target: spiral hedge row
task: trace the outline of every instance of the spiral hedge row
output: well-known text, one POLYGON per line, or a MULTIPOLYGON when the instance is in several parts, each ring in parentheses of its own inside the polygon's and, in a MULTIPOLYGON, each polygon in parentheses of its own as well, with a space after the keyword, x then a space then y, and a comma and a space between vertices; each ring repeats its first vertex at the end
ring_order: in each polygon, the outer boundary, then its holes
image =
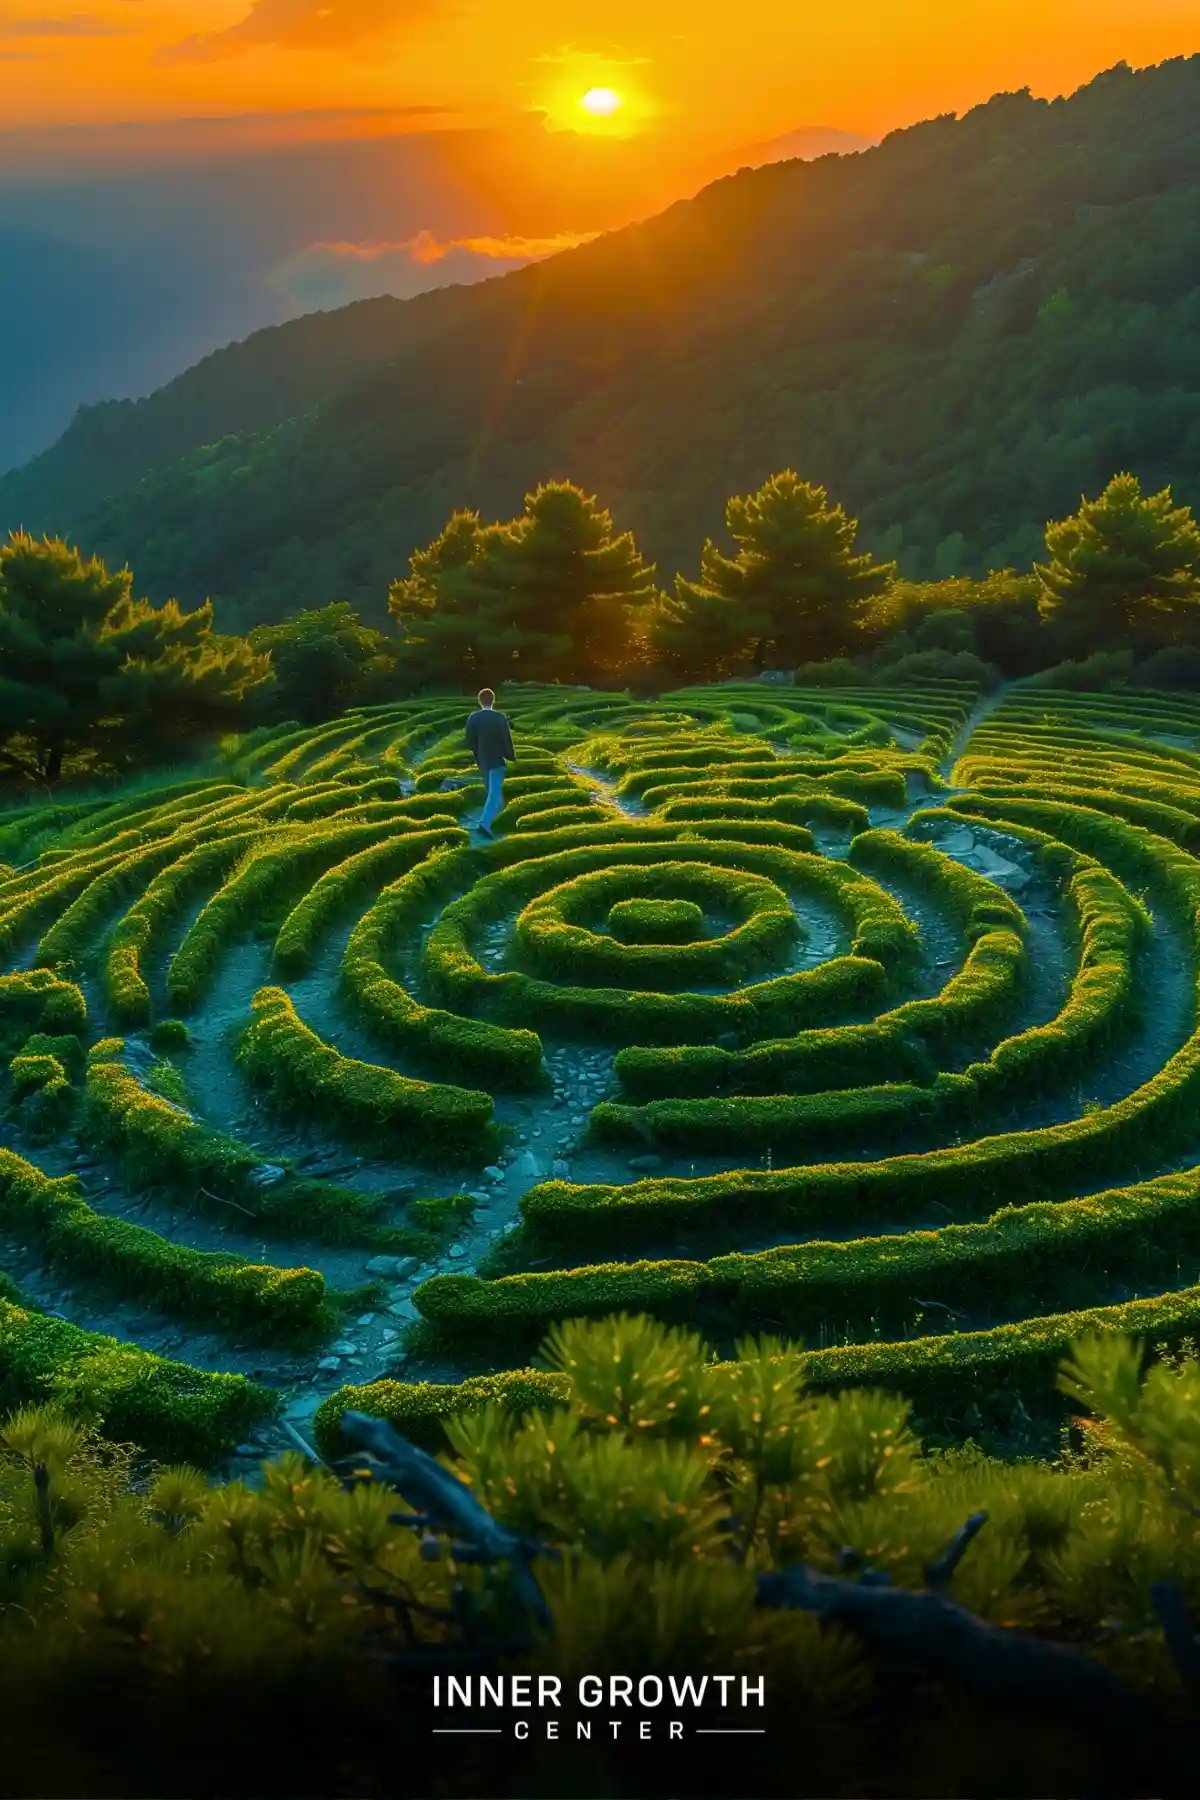
MULTIPOLYGON (((987 698, 962 683, 901 689, 719 685, 640 701, 582 689, 514 688, 503 695, 518 747, 493 841, 473 829, 482 786, 461 745, 466 701, 440 697, 353 712, 326 726, 263 731, 229 748, 215 774, 13 810, 0 821, 0 1032, 10 1147, 0 1152, 0 1228, 78 1292, 127 1296, 235 1340, 321 1346, 367 1290, 322 1276, 323 1245, 369 1255, 418 1241, 422 1216, 392 1193, 424 1184, 445 1233, 496 1158, 512 1166, 516 1127, 546 1118, 574 1058, 603 1078, 563 1164, 526 1179, 514 1220, 469 1273, 442 1266, 415 1289, 406 1352, 462 1371, 463 1387, 378 1383, 352 1402, 409 1421, 500 1393, 534 1404, 546 1382, 520 1368, 553 1320, 630 1309, 698 1324, 717 1342, 760 1329, 804 1337, 817 1381, 884 1381, 910 1390, 955 1429, 1011 1398, 1085 1321, 1175 1342, 1200 1327, 1200 1033, 1200 701, 1173 693, 1063 694, 1018 684, 987 698), (242 1232, 282 1244, 281 1261, 191 1246, 197 1223, 221 1207, 242 1232), (299 1142, 341 1146, 360 1180, 306 1175, 299 1142), (120 1215, 119 1196, 146 1192, 174 1218, 170 1231, 120 1215), (239 1136, 222 1086, 255 1129, 239 1136), (64 1176, 75 1155, 106 1178, 64 1176)), ((112 1418, 157 1447, 227 1443, 272 1396, 241 1377, 192 1371, 85 1331, 11 1298, 0 1321, 8 1397, 41 1393, 55 1370, 132 1357, 146 1406, 111 1399, 112 1418)))

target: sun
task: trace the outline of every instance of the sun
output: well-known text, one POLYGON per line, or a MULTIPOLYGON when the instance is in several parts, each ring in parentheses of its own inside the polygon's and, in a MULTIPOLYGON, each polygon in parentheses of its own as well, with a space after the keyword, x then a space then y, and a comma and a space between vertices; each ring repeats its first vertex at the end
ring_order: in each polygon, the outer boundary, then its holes
POLYGON ((580 97, 579 104, 591 117, 602 118, 612 117, 622 105, 621 96, 609 87, 592 87, 580 97))

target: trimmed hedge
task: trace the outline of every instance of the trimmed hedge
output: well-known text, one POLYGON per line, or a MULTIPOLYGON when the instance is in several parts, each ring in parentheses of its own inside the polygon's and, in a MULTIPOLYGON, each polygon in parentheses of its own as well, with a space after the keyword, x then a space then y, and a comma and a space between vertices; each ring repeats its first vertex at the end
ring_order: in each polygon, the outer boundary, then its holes
POLYGON ((705 825, 733 821, 773 826, 779 822, 794 827, 807 827, 814 824, 857 832, 865 831, 870 823, 868 809, 854 801, 819 792, 806 795, 781 794, 769 801, 761 798, 726 799, 690 798, 669 801, 659 809, 659 816, 674 824, 701 823, 705 825))
MULTIPOLYGON (((1065 1353, 1082 1338, 1105 1332, 1136 1337, 1154 1352, 1169 1352, 1200 1335, 1200 1287, 1114 1305, 1049 1315, 994 1329, 808 1351, 803 1360, 803 1380, 814 1389, 829 1391, 868 1386, 910 1397, 922 1423, 965 1433, 973 1411, 1008 1416, 1017 1400, 1043 1407, 1065 1353)), ((568 1398, 569 1376, 522 1369, 457 1384, 408 1384, 389 1380, 340 1390, 323 1403, 314 1421, 319 1443, 326 1456, 345 1454, 338 1423, 346 1410, 353 1409, 388 1419, 397 1429, 432 1450, 443 1447, 442 1421, 496 1401, 515 1413, 551 1408, 568 1398)))
POLYGON ((591 1135, 608 1144, 631 1146, 651 1141, 687 1153, 715 1154, 729 1148, 786 1153, 813 1152, 844 1145, 849 1137, 857 1144, 894 1143, 962 1117, 978 1099, 976 1087, 968 1075, 941 1073, 928 1085, 892 1083, 802 1095, 791 1094, 658 1100, 637 1108, 603 1101, 591 1113, 591 1135))
POLYGON ((323 873, 290 911, 281 926, 274 944, 274 963, 282 974, 295 977, 308 969, 323 933, 342 910, 374 886, 378 878, 394 878, 445 845, 464 845, 467 835, 447 816, 442 829, 407 832, 357 852, 323 873))
POLYGON ((254 840, 256 834, 243 832, 193 847, 162 870, 116 924, 109 937, 104 969, 105 998, 119 1027, 135 1030, 149 1023, 152 1013, 152 996, 143 974, 144 960, 191 897, 215 877, 223 876, 254 840))
POLYGON ((0 976, 0 1054, 11 1054, 22 1045, 31 1032, 39 1030, 51 1035, 83 1036, 87 1027, 87 1010, 83 993, 75 983, 66 981, 50 970, 34 969, 0 976))
POLYGON ((568 975, 581 984, 595 982, 636 990, 675 990, 691 986, 735 985, 781 959, 802 933, 782 888, 763 876, 738 869, 716 869, 675 859, 580 874, 530 899, 516 920, 514 936, 518 949, 533 970, 555 980, 568 975), (688 939, 626 939, 585 928, 578 920, 617 911, 621 904, 643 907, 677 902, 692 903, 688 939), (734 911, 740 921, 726 932, 695 941, 704 923, 704 906, 734 911))
POLYGON ((279 1179, 279 1167, 246 1145, 222 1133, 143 1085, 125 1064, 122 1039, 101 1040, 89 1054, 85 1083, 84 1128, 88 1135, 118 1156, 125 1179, 138 1186, 161 1186, 190 1200, 208 1203, 204 1211, 231 1201, 269 1235, 283 1237, 310 1236, 329 1243, 360 1243, 383 1248, 394 1240, 400 1247, 405 1235, 377 1222, 387 1207, 385 1196, 318 1180, 297 1179, 289 1170, 279 1179))
MULTIPOLYGON (((196 918, 166 971, 168 1000, 174 1012, 193 1010, 208 990, 230 938, 251 928, 271 907, 288 898, 318 874, 357 851, 375 845, 385 833, 382 825, 359 824, 330 827, 283 828, 264 836, 259 848, 252 847, 241 867, 215 893, 196 918)), ((399 818, 386 827, 387 835, 413 832, 413 822, 399 818)))
POLYGON ((241 1375, 209 1373, 160 1357, 137 1346, 51 1318, 0 1298, 0 1413, 24 1405, 53 1404, 98 1427, 113 1441, 135 1443, 166 1463, 184 1461, 203 1468, 213 1464, 278 1410, 278 1396, 241 1375))
POLYGON ((814 968, 745 987, 730 995, 687 994, 675 996, 613 988, 563 987, 513 969, 490 974, 469 947, 472 934, 516 905, 575 877, 646 859, 645 830, 610 828, 582 847, 517 860, 515 840, 508 840, 498 871, 477 881, 471 892, 446 906, 426 941, 422 967, 428 979, 451 1005, 465 1012, 484 1004, 503 1020, 518 1019, 564 1029, 594 1031, 622 1042, 701 1042, 729 1030, 749 1038, 810 1025, 854 1007, 876 1005, 885 993, 890 973, 900 973, 916 955, 916 935, 897 903, 877 886, 841 864, 786 851, 690 837, 658 840, 665 859, 718 868, 747 869, 785 885, 816 891, 850 920, 854 934, 851 953, 814 968))
POLYGON ((438 1162, 484 1151, 496 1142, 491 1096, 479 1091, 412 1080, 391 1069, 343 1056, 300 1020, 289 996, 279 987, 262 987, 253 998, 253 1019, 242 1034, 237 1053, 238 1061, 253 1082, 270 1090, 276 1101, 379 1147, 390 1145, 420 1159, 438 1162))
POLYGON ((1012 1131, 920 1154, 771 1171, 744 1170, 690 1180, 658 1178, 622 1187, 546 1182, 529 1190, 521 1204, 527 1224, 546 1241, 596 1244, 631 1243, 680 1229, 728 1228, 752 1220, 755 1230, 812 1229, 866 1217, 914 1218, 936 1205, 955 1213, 996 1204, 1022 1188, 1032 1198, 1053 1197, 1064 1184, 1087 1183, 1139 1158, 1157 1160, 1173 1146, 1189 1142, 1200 1092, 1200 1039, 1194 1036, 1159 1072, 1126 1099, 1075 1120, 1040 1130, 1012 1131))
POLYGON ((694 902, 685 900, 628 899, 615 902, 609 909, 608 930, 622 944, 647 945, 686 944, 698 938, 705 927, 703 908, 694 902))
POLYGON ((226 1253, 196 1251, 164 1240, 152 1230, 95 1212, 84 1199, 74 1176, 51 1178, 13 1152, 0 1149, 0 1217, 12 1228, 35 1235, 46 1257, 56 1267, 98 1281, 141 1302, 158 1305, 178 1316, 202 1318, 268 1338, 314 1340, 336 1327, 338 1317, 326 1300, 324 1279, 317 1271, 256 1265, 226 1253))
POLYGON ((475 863, 468 851, 436 853, 404 877, 384 889, 350 934, 340 969, 343 989, 356 1015, 386 1043, 406 1053, 428 1057, 435 1066, 455 1076, 486 1082, 489 1087, 529 1092, 546 1084, 541 1041, 533 1031, 507 1028, 420 1003, 389 973, 387 964, 398 939, 415 932, 423 915, 456 887, 475 863))
POLYGON ((338 1427, 345 1411, 357 1409, 391 1421, 409 1440, 435 1453, 447 1445, 441 1421, 495 1403, 515 1415, 548 1408, 566 1399, 569 1389, 569 1377, 555 1373, 522 1370, 472 1378, 457 1384, 405 1383, 385 1378, 363 1386, 343 1386, 324 1400, 312 1420, 316 1447, 330 1460, 349 1453, 338 1427))
POLYGON ((805 1030, 788 1039, 756 1044, 742 1051, 706 1045, 663 1047, 634 1046, 619 1050, 613 1068, 626 1091, 639 1100, 717 1096, 724 1094, 799 1095, 870 1085, 885 1070, 891 1079, 921 1083, 932 1081, 936 1071, 923 1045, 905 1036, 890 1014, 877 1023, 805 1030))

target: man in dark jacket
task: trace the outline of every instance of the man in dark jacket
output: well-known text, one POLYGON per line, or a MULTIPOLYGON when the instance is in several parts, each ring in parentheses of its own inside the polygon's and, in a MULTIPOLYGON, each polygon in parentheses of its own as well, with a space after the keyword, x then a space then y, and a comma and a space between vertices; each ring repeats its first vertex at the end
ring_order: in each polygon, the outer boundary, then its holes
POLYGON ((493 836, 491 826, 503 804, 503 783, 507 762, 516 758, 508 720, 503 713, 495 710, 495 693, 486 687, 478 693, 479 709, 470 715, 465 726, 466 745, 474 755, 485 782, 486 796, 480 820, 480 830, 489 838, 493 836))

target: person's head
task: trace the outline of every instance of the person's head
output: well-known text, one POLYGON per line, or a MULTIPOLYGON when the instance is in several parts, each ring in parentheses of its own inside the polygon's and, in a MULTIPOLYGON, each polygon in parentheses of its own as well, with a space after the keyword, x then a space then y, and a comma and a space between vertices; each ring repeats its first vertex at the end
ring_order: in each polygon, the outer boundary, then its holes
POLYGON ((494 691, 489 688, 485 688, 479 691, 477 698, 481 707, 485 709, 493 708, 496 697, 494 691))

